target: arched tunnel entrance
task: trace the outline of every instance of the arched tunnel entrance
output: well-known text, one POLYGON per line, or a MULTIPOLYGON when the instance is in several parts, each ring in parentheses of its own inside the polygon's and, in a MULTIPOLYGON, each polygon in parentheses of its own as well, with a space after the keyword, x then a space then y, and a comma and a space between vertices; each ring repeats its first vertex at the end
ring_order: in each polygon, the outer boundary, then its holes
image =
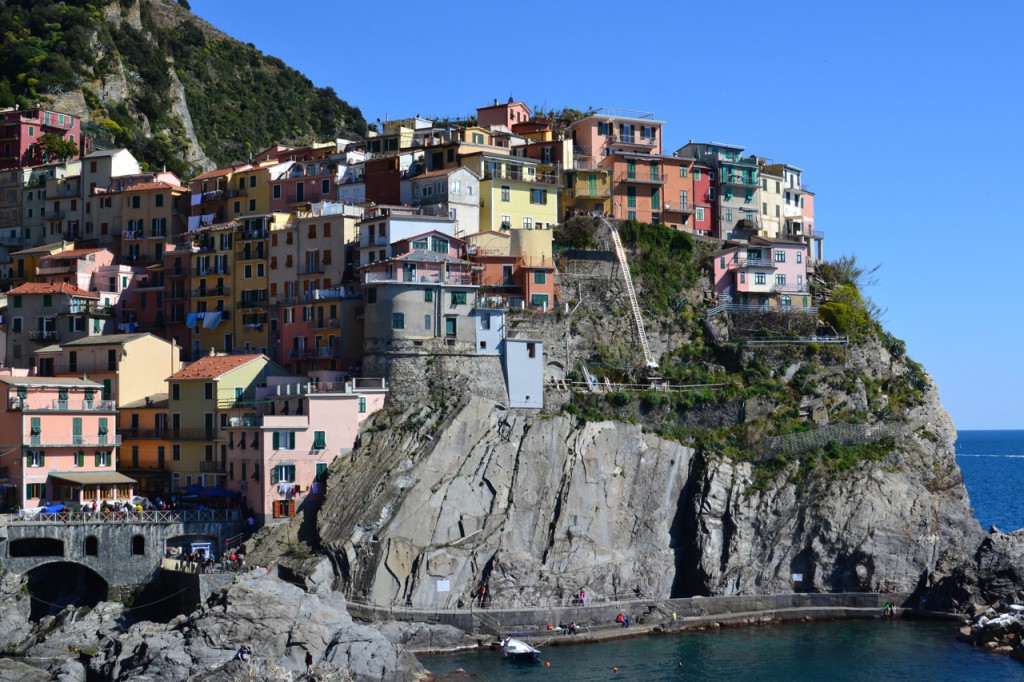
POLYGON ((48 615, 55 615, 69 605, 94 607, 100 602, 106 600, 108 593, 108 583, 102 576, 86 566, 72 562, 59 561, 38 566, 27 572, 28 589, 32 598, 31 605, 30 619, 34 622, 48 615))

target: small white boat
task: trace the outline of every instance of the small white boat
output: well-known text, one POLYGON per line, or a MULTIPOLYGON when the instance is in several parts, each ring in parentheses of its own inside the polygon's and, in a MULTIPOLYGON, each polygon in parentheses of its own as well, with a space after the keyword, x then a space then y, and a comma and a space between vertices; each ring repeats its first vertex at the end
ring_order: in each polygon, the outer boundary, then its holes
POLYGON ((504 657, 511 660, 538 662, 540 661, 540 651, 534 647, 520 640, 507 635, 502 643, 501 652, 504 657))

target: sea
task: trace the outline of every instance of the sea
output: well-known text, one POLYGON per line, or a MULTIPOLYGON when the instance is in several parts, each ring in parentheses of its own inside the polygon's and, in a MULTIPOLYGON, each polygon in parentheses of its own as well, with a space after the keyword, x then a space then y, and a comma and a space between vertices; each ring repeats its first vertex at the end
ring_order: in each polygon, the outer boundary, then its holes
MULTIPOLYGON (((497 652, 487 651, 420 658, 427 669, 441 677, 460 669, 473 677, 454 676, 450 678, 496 682, 558 680, 759 680, 770 681, 839 680, 958 680, 967 681, 1024 680, 1024 662, 974 649, 956 639, 956 625, 948 622, 888 620, 799 623, 646 637, 595 644, 543 648, 542 665, 517 664, 504 661, 497 652)), ((1018 498, 1024 487, 1024 430, 1010 431, 960 431, 955 451, 976 516, 984 529, 994 525, 1006 532, 1024 527, 1024 507, 1018 498)))

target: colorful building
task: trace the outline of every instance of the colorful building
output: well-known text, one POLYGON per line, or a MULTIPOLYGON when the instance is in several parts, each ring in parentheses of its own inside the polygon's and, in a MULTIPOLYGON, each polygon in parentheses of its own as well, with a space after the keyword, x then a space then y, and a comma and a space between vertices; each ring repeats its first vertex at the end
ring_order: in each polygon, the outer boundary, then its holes
POLYGON ((32 508, 61 504, 77 507, 86 503, 131 500, 134 480, 116 472, 116 453, 121 438, 116 432, 116 407, 113 401, 100 398, 101 385, 91 380, 66 378, 0 376, 0 399, 4 408, 0 415, 0 440, 3 440, 4 502, 8 508, 32 508))
POLYGON ((715 224, 710 235, 722 239, 738 239, 760 234, 760 209, 755 196, 760 185, 758 178, 760 167, 759 159, 753 156, 743 157, 744 147, 717 142, 697 143, 691 141, 675 153, 682 157, 691 157, 710 169, 709 178, 711 185, 708 190, 708 199, 715 207, 715 224))
POLYGON ((226 487, 241 494, 258 523, 269 523, 294 516, 306 499, 323 495, 327 468, 337 457, 349 454, 354 446, 359 428, 364 420, 383 406, 387 388, 383 379, 360 378, 341 383, 313 383, 295 378, 272 378, 259 394, 260 402, 243 414, 229 420, 227 432, 227 464, 226 487))
POLYGON ((413 177, 401 181, 401 200, 403 204, 419 207, 426 214, 451 218, 455 223, 455 235, 462 235, 479 231, 480 217, 480 177, 467 168, 454 167, 425 172, 413 177))
POLYGON ((211 355, 197 360, 168 378, 171 452, 168 467, 171 473, 172 491, 195 484, 211 487, 223 485, 225 481, 228 438, 227 431, 230 420, 252 412, 259 385, 266 385, 271 376, 286 376, 287 372, 263 355, 211 355))
POLYGON ((35 351, 45 346, 70 341, 87 336, 96 336, 113 332, 113 307, 107 295, 83 290, 69 284, 26 283, 8 292, 7 360, 12 367, 29 368, 35 366, 35 351))
POLYGON ((32 109, 28 110, 8 109, 0 114, 0 170, 36 166, 51 162, 39 141, 45 134, 53 134, 66 141, 76 144, 80 152, 84 148, 80 119, 73 115, 41 109, 32 109))
POLYGON ((122 235, 121 260, 126 263, 145 266, 162 263, 164 244, 177 240, 186 231, 190 197, 189 190, 179 185, 165 182, 148 182, 131 186, 122 192, 124 229, 122 235))
POLYGON ((530 159, 485 153, 475 153, 462 157, 462 164, 481 177, 480 186, 480 230, 551 229, 559 220, 558 198, 561 180, 557 174, 544 173, 538 170, 538 163, 530 159))
POLYGON ((809 308, 812 303, 807 277, 808 249, 805 243, 753 236, 745 243, 733 244, 712 255, 712 279, 714 293, 720 301, 748 305, 809 308))
POLYGON ((500 103, 496 98, 491 105, 477 108, 477 121, 479 126, 487 128, 494 126, 500 126, 510 129, 516 124, 529 121, 532 115, 532 110, 522 101, 514 101, 511 96, 506 103, 500 103))

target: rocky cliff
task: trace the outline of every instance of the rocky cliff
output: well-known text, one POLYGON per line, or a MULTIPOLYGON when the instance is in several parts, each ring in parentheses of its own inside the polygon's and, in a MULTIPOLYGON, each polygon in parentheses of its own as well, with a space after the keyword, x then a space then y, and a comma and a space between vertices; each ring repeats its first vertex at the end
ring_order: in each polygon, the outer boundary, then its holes
POLYGON ((481 395, 472 369, 448 363, 443 377, 429 358, 407 358, 390 387, 396 399, 369 424, 352 454, 331 467, 327 497, 318 520, 319 535, 337 567, 338 585, 352 597, 377 603, 435 607, 467 604, 486 583, 495 602, 517 606, 570 601, 582 588, 595 598, 627 597, 637 587, 656 597, 819 591, 926 591, 951 580, 972 558, 982 538, 954 459, 955 430, 929 377, 905 355, 902 344, 875 327, 847 346, 788 345, 748 346, 728 341, 742 327, 771 325, 772 321, 704 321, 708 291, 698 266, 708 248, 674 237, 658 251, 660 234, 639 230, 630 245, 650 342, 661 358, 661 373, 677 382, 702 382, 693 391, 664 392, 623 388, 643 374, 616 266, 591 260, 562 260, 558 283, 565 307, 556 314, 512 316, 510 326, 543 340, 548 377, 573 380, 578 362, 611 379, 604 395, 549 385, 544 413, 516 411, 481 395), (830 442, 821 427, 844 420, 888 435, 853 442, 830 442), (809 440, 809 445, 776 455, 765 449, 766 436, 809 440), (658 269, 672 266, 691 273, 665 290, 658 269), (428 396, 411 404, 399 396, 424 392, 428 396))

